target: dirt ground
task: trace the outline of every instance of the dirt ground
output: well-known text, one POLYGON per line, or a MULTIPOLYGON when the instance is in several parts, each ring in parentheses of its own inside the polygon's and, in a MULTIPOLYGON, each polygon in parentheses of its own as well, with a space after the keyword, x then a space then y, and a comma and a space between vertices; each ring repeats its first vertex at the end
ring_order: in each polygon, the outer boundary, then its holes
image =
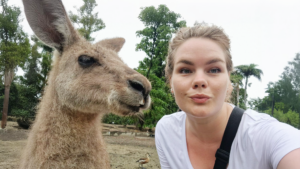
MULTIPOLYGON (((156 152, 155 143, 154 138, 150 137, 146 137, 124 136, 113 136, 105 135, 104 138, 107 144, 107 148, 110 156, 111 169, 138 169, 138 163, 136 162, 139 158, 146 157, 146 153, 150 153, 151 159, 149 163, 142 166, 147 169, 156 169, 160 168, 158 156, 156 152)), ((8 122, 7 127, 3 130, 0 129, 0 169, 17 169, 20 156, 23 148, 26 144, 27 138, 29 131, 19 128, 17 122, 8 122)))

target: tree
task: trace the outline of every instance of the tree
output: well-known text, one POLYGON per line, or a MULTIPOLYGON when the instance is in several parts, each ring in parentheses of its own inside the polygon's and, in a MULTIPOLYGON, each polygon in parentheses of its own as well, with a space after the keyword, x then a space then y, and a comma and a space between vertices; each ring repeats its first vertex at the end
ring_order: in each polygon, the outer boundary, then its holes
POLYGON ((234 71, 234 73, 233 71, 230 77, 231 83, 233 83, 234 90, 233 93, 233 95, 236 97, 231 99, 236 101, 234 103, 238 108, 239 106, 240 96, 239 94, 240 90, 240 86, 242 86, 243 85, 242 80, 243 78, 242 73, 241 75, 238 71, 234 71))
MULTIPOLYGON (((41 76, 41 80, 42 84, 41 89, 43 90, 46 85, 46 83, 48 79, 49 73, 51 69, 52 65, 51 66, 52 61, 52 57, 53 55, 52 51, 47 50, 47 52, 43 47, 43 52, 40 54, 42 54, 41 69, 41 73, 40 71, 41 76)), ((52 49, 51 47, 50 49, 52 49)))
POLYGON ((252 76, 256 77, 259 80, 261 80, 261 75, 263 75, 263 73, 261 69, 255 68, 258 66, 255 64, 252 64, 248 65, 243 65, 237 66, 235 67, 240 74, 242 74, 246 81, 245 80, 245 85, 244 102, 246 106, 247 100, 247 96, 246 98, 247 93, 248 79, 252 76))
POLYGON ((72 22, 78 24, 79 28, 78 29, 79 33, 84 36, 87 40, 92 41, 94 41, 94 38, 91 37, 91 34, 105 28, 105 25, 102 19, 98 18, 98 14, 97 12, 93 14, 93 12, 95 8, 97 5, 95 0, 83 0, 85 4, 78 9, 77 10, 79 14, 78 15, 74 14, 70 11, 69 14, 69 16, 72 22))
MULTIPOLYGON (((39 101, 42 96, 42 91, 46 83, 45 81, 48 75, 48 71, 50 70, 51 66, 51 58, 52 54, 51 53, 52 49, 44 45, 33 35, 31 39, 34 43, 31 48, 31 52, 23 67, 24 75, 22 76, 16 76, 11 86, 9 101, 10 105, 9 106, 8 113, 13 116, 15 116, 24 120, 28 120, 28 118, 33 118, 37 109, 37 105, 39 101)), ((2 96, 0 96, 0 101, 2 101, 2 96)))
POLYGON ((279 87, 278 84, 278 83, 269 82, 268 85, 266 92, 267 93, 269 93, 269 100, 271 100, 271 115, 272 117, 274 113, 274 109, 276 101, 279 96, 278 95, 279 90, 278 87, 279 87))
POLYGON ((151 95, 152 103, 151 109, 147 111, 144 115, 144 120, 139 120, 140 129, 144 124, 150 127, 155 126, 158 121, 163 115, 168 114, 175 112, 178 108, 173 97, 172 96, 169 88, 165 82, 164 72, 165 64, 165 60, 167 55, 168 49, 168 45, 173 33, 174 33, 180 28, 186 25, 186 21, 178 21, 181 16, 175 12, 171 11, 164 5, 159 5, 157 9, 152 6, 143 8, 138 18, 142 21, 145 26, 145 28, 136 32, 136 35, 141 38, 142 38, 139 44, 136 45, 136 51, 144 51, 147 55, 136 70, 147 77, 152 84, 152 89, 150 95, 151 95))
MULTIPOLYGON (((12 115, 12 112, 14 108, 18 106, 19 100, 20 95, 18 89, 18 83, 15 83, 16 78, 16 76, 11 84, 9 96, 9 103, 8 108, 7 115, 12 115)), ((5 91, 5 87, 3 83, 1 83, 0 86, 0 103, 3 103, 4 101, 5 96, 4 95, 5 91)), ((4 106, 2 105, 1 105, 0 107, 2 109, 4 108, 2 107, 1 106, 4 106)), ((0 118, 2 118, 2 116, 0 113, 0 118)))
POLYGON ((7 6, 7 0, 1 0, 0 3, 1 3, 2 11, 0 15, 0 68, 4 73, 5 96, 3 106, 1 127, 5 129, 8 108, 10 88, 11 84, 13 80, 15 70, 16 70, 17 66, 21 66, 25 62, 27 57, 30 52, 30 47, 29 40, 26 35, 22 30, 20 23, 20 16, 21 12, 19 8, 12 6, 7 6))
POLYGON ((292 76, 290 67, 287 66, 281 76, 280 75, 281 79, 278 82, 279 87, 278 88, 277 92, 279 92, 280 96, 280 100, 277 101, 281 101, 286 105, 284 110, 283 111, 285 114, 288 110, 289 112, 289 109, 296 110, 295 107, 297 106, 297 102, 298 98, 297 95, 297 91, 295 91, 292 81, 292 76))
POLYGON ((249 103, 251 106, 257 109, 268 113, 276 118, 281 121, 283 121, 295 126, 297 124, 300 130, 300 94, 299 90, 300 82, 300 54, 298 53, 294 59, 294 60, 288 63, 288 66, 285 67, 283 72, 280 77, 280 79, 276 82, 270 82, 265 92, 269 94, 262 99, 259 98, 251 100, 249 103), (298 114, 297 122, 295 122, 295 114, 298 114), (283 115, 278 116, 278 112, 282 113, 283 115), (286 114, 290 112, 290 115, 286 115, 286 114), (285 120, 282 120, 283 116, 285 120))
POLYGON ((38 54, 40 59, 41 57, 42 59, 42 60, 39 65, 40 65, 39 78, 41 85, 40 90, 41 95, 44 88, 46 86, 47 78, 48 80, 48 75, 51 69, 52 58, 53 54, 53 49, 50 47, 44 44, 34 35, 32 37, 32 41, 36 42, 35 43, 36 48, 32 48, 32 50, 36 50, 36 52, 34 51, 31 52, 34 53, 38 53, 38 54), (39 49, 42 49, 41 53, 39 53, 38 52, 39 49))
POLYGON ((25 72, 23 76, 19 77, 20 81, 19 82, 19 87, 18 87, 20 95, 20 103, 18 107, 14 110, 14 114, 21 114, 18 112, 23 112, 24 115, 25 111, 29 118, 29 116, 33 116, 35 115, 36 107, 41 97, 41 92, 43 87, 42 76, 40 73, 41 72, 40 59, 42 57, 41 52, 40 54, 38 50, 40 44, 38 39, 34 36, 33 35, 31 39, 35 42, 31 49, 31 53, 30 56, 25 64, 23 68, 24 72, 25 72))
POLYGON ((300 53, 297 53, 296 56, 293 61, 292 61, 288 63, 290 66, 291 67, 290 72, 291 83, 293 84, 293 88, 295 96, 295 99, 293 100, 294 110, 298 112, 299 114, 299 123, 298 127, 300 130, 300 53))
POLYGON ((159 5, 157 9, 153 6, 142 8, 142 10, 138 17, 142 21, 146 28, 143 29, 136 32, 137 36, 142 38, 139 44, 136 45, 136 51, 144 51, 147 56, 140 64, 139 68, 141 69, 146 68, 147 71, 146 76, 148 78, 151 71, 159 78, 163 77, 164 73, 165 61, 165 57, 167 56, 168 48, 168 44, 172 36, 172 33, 174 33, 180 28, 186 26, 186 21, 178 21, 181 15, 169 10, 166 5, 159 5))
POLYGON ((294 87, 295 92, 296 91, 300 91, 300 53, 297 53, 296 56, 293 61, 287 63, 290 65, 291 69, 290 73, 291 73, 292 82, 294 87))

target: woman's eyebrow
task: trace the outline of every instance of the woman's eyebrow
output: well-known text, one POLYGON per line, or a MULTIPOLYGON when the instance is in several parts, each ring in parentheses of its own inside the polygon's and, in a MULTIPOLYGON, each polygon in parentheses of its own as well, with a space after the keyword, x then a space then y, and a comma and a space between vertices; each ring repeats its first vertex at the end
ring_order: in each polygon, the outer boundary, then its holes
POLYGON ((181 63, 189 65, 194 65, 191 61, 185 60, 181 60, 177 62, 177 64, 181 63))
POLYGON ((210 61, 206 62, 206 65, 212 64, 217 62, 221 62, 225 63, 222 59, 216 58, 217 59, 208 60, 210 61))
MULTIPOLYGON (((206 61, 206 65, 212 64, 217 62, 221 62, 225 63, 222 59, 216 58, 211 60, 210 59, 207 63, 206 61)), ((181 63, 189 65, 194 65, 194 63, 190 61, 186 60, 185 61, 184 59, 179 61, 175 64, 177 64, 181 63)))

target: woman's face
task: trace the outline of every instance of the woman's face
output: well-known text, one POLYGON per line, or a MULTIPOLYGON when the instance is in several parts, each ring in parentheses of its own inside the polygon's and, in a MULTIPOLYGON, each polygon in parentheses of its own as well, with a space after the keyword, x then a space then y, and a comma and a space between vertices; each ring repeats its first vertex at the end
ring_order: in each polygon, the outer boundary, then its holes
POLYGON ((174 56, 174 69, 171 78, 171 84, 172 92, 174 93, 176 102, 180 109, 191 115, 199 117, 207 117, 219 112, 223 105, 226 95, 227 87, 230 83, 229 76, 226 66, 225 54, 221 46, 212 40, 204 38, 193 38, 189 39, 179 46, 174 56))

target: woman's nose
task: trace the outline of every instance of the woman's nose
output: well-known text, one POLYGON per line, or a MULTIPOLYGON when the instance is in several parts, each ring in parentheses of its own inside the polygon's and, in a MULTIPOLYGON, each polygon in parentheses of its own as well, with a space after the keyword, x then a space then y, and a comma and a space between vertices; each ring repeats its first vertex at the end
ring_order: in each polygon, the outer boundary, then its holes
POLYGON ((207 86, 207 81, 205 73, 202 71, 197 71, 195 74, 193 81, 192 87, 193 89, 202 88, 206 88, 207 86))

